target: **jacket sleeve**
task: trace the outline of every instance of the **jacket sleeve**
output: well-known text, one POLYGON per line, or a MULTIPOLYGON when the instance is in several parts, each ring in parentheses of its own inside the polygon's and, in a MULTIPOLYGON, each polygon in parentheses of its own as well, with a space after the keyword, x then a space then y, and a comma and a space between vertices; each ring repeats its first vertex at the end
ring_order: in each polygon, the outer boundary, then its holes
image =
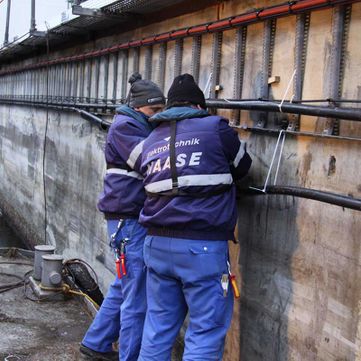
POLYGON ((223 119, 220 123, 219 130, 220 138, 223 146, 224 152, 230 164, 230 169, 234 180, 238 180, 242 178, 247 174, 252 162, 251 158, 247 152, 246 147, 246 142, 240 140, 236 131, 229 126, 227 120, 223 119))
POLYGON ((129 120, 117 122, 110 130, 108 136, 108 146, 112 148, 112 151, 117 153, 120 157, 130 168, 139 172, 140 163, 144 140, 148 136, 148 132, 144 128, 144 126, 140 123, 133 122, 129 120))

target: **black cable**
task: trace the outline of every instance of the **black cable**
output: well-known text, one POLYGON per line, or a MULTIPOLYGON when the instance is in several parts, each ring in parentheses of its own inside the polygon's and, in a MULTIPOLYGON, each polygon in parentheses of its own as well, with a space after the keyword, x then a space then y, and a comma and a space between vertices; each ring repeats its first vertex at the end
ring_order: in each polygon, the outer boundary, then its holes
MULTIPOLYGON (((89 292, 94 291, 98 286, 99 284, 98 277, 95 271, 90 265, 90 264, 85 261, 80 259, 74 258, 75 259, 70 259, 64 262, 63 267, 64 267, 68 264, 73 264, 78 263, 83 264, 89 268, 92 272, 94 276, 96 285, 95 284, 94 289, 91 289, 87 291, 89 292)), ((75 277, 72 272, 68 267, 67 269, 73 278, 74 280, 75 278, 75 277)))
POLYGON ((44 135, 43 148, 43 160, 42 165, 43 165, 42 169, 43 173, 43 185, 44 207, 44 243, 47 244, 47 203, 45 177, 45 168, 46 154, 47 140, 47 136, 49 120, 49 105, 48 107, 49 101, 49 64, 48 64, 50 57, 49 52, 50 54, 49 47, 49 32, 47 32, 46 42, 47 46, 47 60, 48 60, 46 68, 46 119, 44 135))
POLYGON ((8 276, 13 277, 20 279, 21 280, 17 282, 7 283, 9 284, 0 285, 0 294, 14 289, 17 288, 24 286, 29 282, 28 277, 33 271, 34 270, 31 270, 27 272, 22 277, 14 274, 9 274, 4 272, 0 272, 0 274, 8 276))
POLYGON ((349 196, 323 191, 315 189, 291 186, 285 185, 268 185, 263 193, 263 186, 249 188, 245 189, 241 188, 238 188, 238 194, 245 194, 257 196, 262 195, 276 194, 293 196, 302 198, 314 200, 330 204, 335 205, 354 210, 361 211, 361 199, 354 198, 349 196))

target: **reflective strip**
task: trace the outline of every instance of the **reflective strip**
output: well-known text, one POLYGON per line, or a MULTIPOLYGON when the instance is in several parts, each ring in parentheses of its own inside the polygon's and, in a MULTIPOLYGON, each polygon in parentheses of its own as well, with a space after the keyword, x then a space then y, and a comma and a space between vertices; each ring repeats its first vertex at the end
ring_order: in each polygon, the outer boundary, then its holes
POLYGON ((127 163, 133 170, 137 160, 142 152, 144 143, 145 140, 144 140, 142 141, 136 145, 130 154, 129 159, 128 157, 127 163))
MULTIPOLYGON (((233 181, 232 176, 229 172, 225 174, 218 174, 194 175, 182 176, 178 177, 178 187, 197 186, 207 186, 225 184, 232 184, 233 181)), ((164 180, 150 183, 145 186, 146 191, 153 193, 157 193, 170 190, 172 189, 172 179, 166 179, 164 180)))
POLYGON ((138 179, 143 180, 143 178, 140 174, 135 171, 128 172, 128 171, 124 169, 114 168, 109 168, 108 170, 107 168, 106 174, 114 174, 125 175, 134 178, 138 179))
POLYGON ((239 150, 233 162, 234 167, 236 167, 240 164, 239 163, 243 157, 245 153, 245 151, 246 143, 241 141, 240 140, 240 145, 239 150))

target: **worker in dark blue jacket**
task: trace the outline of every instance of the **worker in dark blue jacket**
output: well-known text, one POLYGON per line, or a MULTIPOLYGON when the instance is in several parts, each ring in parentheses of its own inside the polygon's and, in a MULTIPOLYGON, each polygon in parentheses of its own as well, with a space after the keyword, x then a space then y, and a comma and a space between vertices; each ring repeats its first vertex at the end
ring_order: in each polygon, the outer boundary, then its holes
POLYGON ((209 115, 206 109, 204 96, 191 75, 185 74, 175 78, 168 94, 167 110, 153 116, 150 121, 159 125, 143 143, 142 162, 139 170, 143 175, 147 198, 140 216, 140 223, 148 229, 144 250, 144 260, 147 267, 147 298, 148 306, 139 361, 170 361, 172 347, 187 313, 190 317, 185 339, 184 361, 213 361, 222 359, 225 337, 231 321, 233 305, 233 292, 229 285, 228 256, 228 240, 232 240, 237 217, 236 192, 234 182, 244 176, 250 168, 251 159, 246 150, 245 143, 239 140, 238 134, 229 126, 227 120, 219 116, 209 115))
POLYGON ((117 260, 117 276, 92 324, 83 339, 80 351, 97 360, 111 360, 136 361, 139 353, 146 307, 145 282, 145 269, 143 259, 143 247, 146 229, 138 223, 139 214, 145 200, 145 194, 142 181, 143 177, 135 170, 140 164, 140 156, 143 142, 153 129, 147 119, 164 108, 165 99, 163 94, 156 84, 147 80, 142 80, 140 74, 136 73, 130 79, 131 86, 128 98, 128 104, 120 107, 108 132, 105 153, 107 167, 103 190, 98 205, 99 210, 104 213, 107 223, 108 232, 117 260), (119 354, 112 352, 112 343, 119 338, 119 354))

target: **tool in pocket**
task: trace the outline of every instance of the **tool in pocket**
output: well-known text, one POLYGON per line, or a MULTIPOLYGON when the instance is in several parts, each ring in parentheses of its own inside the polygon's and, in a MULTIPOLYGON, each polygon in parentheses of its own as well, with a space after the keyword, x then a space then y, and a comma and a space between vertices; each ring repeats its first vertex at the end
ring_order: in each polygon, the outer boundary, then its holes
POLYGON ((227 261, 228 271, 229 276, 229 280, 231 284, 233 290, 234 296, 237 300, 240 296, 240 294, 236 280, 236 276, 233 274, 232 274, 230 265, 229 261, 227 261))
POLYGON ((120 279, 121 278, 127 274, 126 265, 126 245, 129 240, 128 238, 123 238, 118 246, 117 241, 117 237, 124 224, 124 220, 120 218, 118 225, 117 231, 111 235, 110 245, 114 252, 117 277, 120 279))

